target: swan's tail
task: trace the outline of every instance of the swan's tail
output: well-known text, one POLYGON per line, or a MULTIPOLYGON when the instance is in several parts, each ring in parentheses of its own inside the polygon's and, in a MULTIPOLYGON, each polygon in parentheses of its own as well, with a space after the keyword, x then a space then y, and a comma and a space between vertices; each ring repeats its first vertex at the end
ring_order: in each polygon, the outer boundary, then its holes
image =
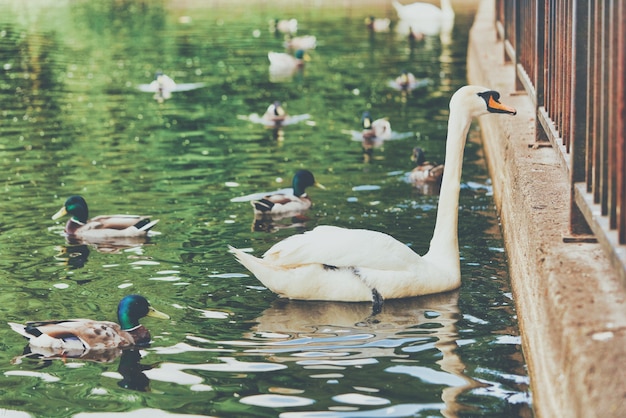
POLYGON ((228 247, 230 252, 235 255, 237 261, 245 267, 251 272, 255 275, 263 270, 268 270, 269 268, 263 260, 258 258, 239 249, 233 247, 229 245, 228 247))
POLYGON ((247 269, 264 285, 276 293, 280 294, 281 292, 276 289, 277 283, 274 282, 283 275, 278 274, 280 270, 271 265, 265 260, 261 258, 258 258, 239 249, 229 246, 229 252, 235 255, 237 261, 247 269))

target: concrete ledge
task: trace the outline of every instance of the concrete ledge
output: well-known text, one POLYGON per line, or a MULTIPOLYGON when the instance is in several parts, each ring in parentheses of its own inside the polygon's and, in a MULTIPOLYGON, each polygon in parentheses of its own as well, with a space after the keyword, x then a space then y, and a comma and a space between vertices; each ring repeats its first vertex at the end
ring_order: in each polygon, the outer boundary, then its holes
POLYGON ((482 0, 471 32, 468 53, 468 79, 471 84, 483 85, 500 91, 503 101, 517 108, 518 115, 510 118, 485 116, 480 121, 486 155, 494 187, 494 194, 501 220, 509 262, 510 274, 522 336, 523 348, 529 370, 535 415, 541 417, 613 417, 624 416, 626 404, 626 288, 598 243, 565 243, 562 238, 568 235, 569 223, 570 186, 562 160, 553 148, 528 148, 535 140, 535 108, 530 98, 523 92, 515 92, 515 70, 513 64, 504 62, 503 44, 496 36, 494 0, 482 0))

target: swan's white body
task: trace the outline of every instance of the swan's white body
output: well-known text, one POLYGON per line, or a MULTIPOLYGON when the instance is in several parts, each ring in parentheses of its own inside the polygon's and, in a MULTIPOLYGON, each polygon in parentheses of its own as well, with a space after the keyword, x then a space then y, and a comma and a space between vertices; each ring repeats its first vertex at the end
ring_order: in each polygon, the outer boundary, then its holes
POLYGON ((404 244, 381 232, 349 229, 330 226, 320 226, 309 232, 290 237, 276 244, 266 252, 262 258, 257 258, 240 250, 230 247, 237 259, 267 287, 278 295, 293 299, 346 301, 352 302, 411 297, 448 291, 459 287, 461 283, 460 264, 457 233, 458 219, 458 205, 464 148, 468 131, 473 118, 491 112, 515 114, 515 110, 498 103, 499 94, 483 87, 465 86, 458 90, 451 99, 445 164, 435 228, 428 253, 421 257, 404 244))
POLYGON ((455 14, 450 0, 441 0, 441 8, 429 3, 420 2, 404 5, 396 1, 392 2, 400 20, 407 24, 412 31, 428 36, 438 35, 443 31, 449 31, 454 23, 455 14))

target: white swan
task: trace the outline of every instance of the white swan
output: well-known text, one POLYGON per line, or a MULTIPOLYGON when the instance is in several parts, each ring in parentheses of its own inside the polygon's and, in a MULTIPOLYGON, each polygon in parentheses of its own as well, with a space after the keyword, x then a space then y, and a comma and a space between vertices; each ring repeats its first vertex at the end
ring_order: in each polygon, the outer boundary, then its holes
MULTIPOLYGON (((429 3, 420 2, 404 5, 394 0, 392 4, 395 9, 402 24, 399 23, 399 27, 407 26, 413 32, 428 36, 439 35, 441 31, 450 31, 454 22, 455 14, 450 0, 441 0, 441 8, 429 3)), ((400 32, 407 29, 397 29, 400 32)))
POLYGON ((266 252, 262 258, 257 258, 240 250, 230 247, 236 258, 268 288, 282 297, 307 300, 327 300, 353 302, 374 300, 374 312, 382 306, 383 299, 403 298, 448 291, 459 287, 461 282, 457 231, 458 221, 458 205, 464 148, 468 131, 473 118, 488 113, 516 114, 516 110, 499 102, 499 93, 483 87, 466 86, 459 89, 451 98, 444 171, 434 232, 428 253, 421 257, 404 244, 384 233, 367 230, 348 229, 331 226, 319 226, 312 231, 290 237, 276 244, 266 252))

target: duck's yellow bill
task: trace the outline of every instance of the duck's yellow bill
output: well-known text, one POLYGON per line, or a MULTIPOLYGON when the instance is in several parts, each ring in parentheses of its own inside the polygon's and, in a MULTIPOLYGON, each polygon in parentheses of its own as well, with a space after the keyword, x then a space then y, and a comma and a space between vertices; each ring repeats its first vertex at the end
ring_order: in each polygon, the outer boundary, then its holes
POLYGON ((67 214, 67 211, 65 207, 62 207, 59 211, 52 216, 52 219, 55 220, 64 216, 67 214))
POLYGON ((147 316, 162 319, 170 319, 170 316, 162 312, 161 312, 150 306, 149 309, 147 316))
POLYGON ((315 181, 314 186, 322 189, 326 189, 326 187, 320 183, 316 182, 315 181))

